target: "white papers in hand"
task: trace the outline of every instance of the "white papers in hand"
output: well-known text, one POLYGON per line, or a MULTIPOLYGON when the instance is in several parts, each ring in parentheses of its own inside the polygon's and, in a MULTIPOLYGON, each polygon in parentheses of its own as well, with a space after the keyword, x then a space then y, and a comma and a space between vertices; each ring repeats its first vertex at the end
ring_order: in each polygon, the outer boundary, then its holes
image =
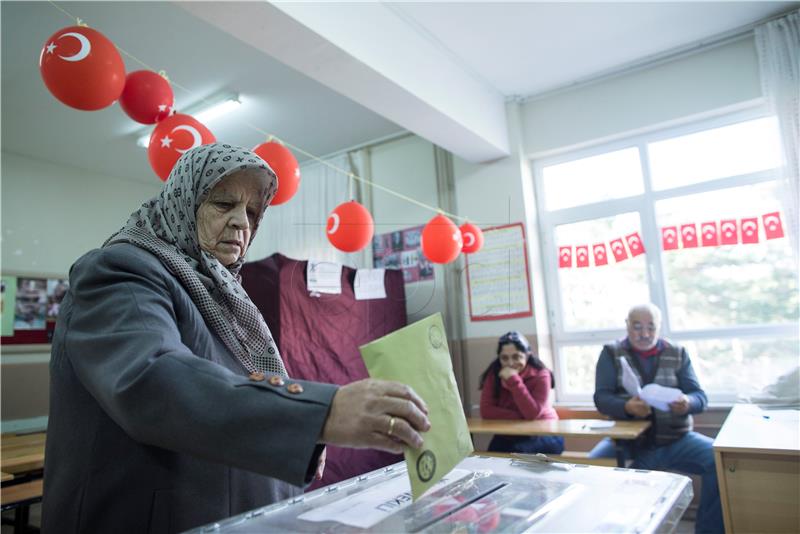
MULTIPOLYGON (((408 477, 403 475, 378 484, 367 491, 356 493, 330 503, 308 511, 298 516, 298 519, 315 522, 328 521, 333 521, 361 529, 367 529, 400 510, 412 504, 412 499, 410 483, 408 477)), ((434 491, 469 474, 470 470, 454 469, 448 474, 436 484, 429 491, 434 491)))
POLYGON ((387 297, 384 281, 385 269, 380 268, 378 269, 358 269, 354 281, 354 291, 356 300, 382 299, 387 297))
POLYGON ((311 293, 341 294, 341 283, 342 265, 337 263, 313 260, 309 260, 307 267, 307 289, 311 293))
POLYGON ((640 394, 640 398, 647 402, 653 408, 663 411, 669 411, 669 404, 679 399, 683 393, 680 389, 662 386, 658 384, 652 383, 643 387, 640 394))
POLYGON ((622 384, 627 393, 632 396, 640 395, 641 392, 641 388, 639 380, 629 364, 626 358, 620 355, 619 359, 622 370, 622 384))

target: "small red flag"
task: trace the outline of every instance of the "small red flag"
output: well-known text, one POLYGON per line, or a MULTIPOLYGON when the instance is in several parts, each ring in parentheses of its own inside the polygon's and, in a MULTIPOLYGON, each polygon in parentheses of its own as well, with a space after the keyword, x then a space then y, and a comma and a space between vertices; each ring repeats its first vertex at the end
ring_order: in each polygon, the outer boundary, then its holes
POLYGON ((564 246, 559 248, 559 268, 572 268, 572 246, 564 246))
POLYGON ((593 245, 593 250, 594 262, 595 266, 600 266, 608 264, 608 259, 606 247, 605 243, 598 243, 593 245))
POLYGON ((617 263, 618 263, 629 258, 622 239, 620 238, 610 241, 610 247, 617 263))
POLYGON ((641 238, 638 232, 636 232, 626 236, 626 240, 631 254, 631 257, 635 257, 645 252, 644 246, 642 242, 641 238))
POLYGON ((722 220, 720 223, 720 244, 725 245, 731 245, 738 244, 738 220, 722 220))
POLYGON ((685 224, 680 227, 682 242, 682 248, 694 248, 698 246, 698 243, 696 226, 693 222, 689 224, 685 224))
POLYGON ((719 245, 719 239, 716 221, 710 221, 701 223, 701 239, 703 247, 708 247, 715 246, 719 245))
POLYGON ((779 211, 762 215, 766 240, 775 239, 784 237, 784 232, 779 211))
POLYGON ((588 267, 589 265, 588 246, 584 245, 585 246, 576 246, 575 250, 576 258, 576 267, 588 267))
POLYGON ((751 218, 742 218, 740 223, 741 233, 741 242, 744 244, 754 244, 759 242, 758 227, 758 218, 755 217, 751 218))
POLYGON ((662 227, 662 246, 663 250, 674 250, 678 248, 677 228, 674 226, 667 227, 662 227))

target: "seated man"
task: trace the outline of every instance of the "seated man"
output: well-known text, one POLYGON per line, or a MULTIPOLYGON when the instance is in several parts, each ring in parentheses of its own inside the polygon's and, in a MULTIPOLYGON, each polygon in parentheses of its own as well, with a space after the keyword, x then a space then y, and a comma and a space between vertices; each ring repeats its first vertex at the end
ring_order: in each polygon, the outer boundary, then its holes
MULTIPOLYGON (((686 350, 659 337, 661 322, 661 312, 655 305, 648 304, 631 307, 626 321, 628 335, 625 339, 604 346, 596 367, 595 405, 600 412, 616 419, 649 419, 652 423, 643 443, 630 450, 634 469, 671 470, 702 475, 701 497, 696 519, 696 532, 724 532, 720 498, 711 438, 692 431, 693 425, 692 414, 703 412, 707 405, 707 398, 698 381, 686 350), (621 358, 626 359, 642 386, 651 383, 682 390, 681 397, 669 405, 670 411, 655 410, 639 397, 628 394, 622 384, 621 358)), ((614 445, 609 439, 604 439, 591 451, 590 458, 614 456, 614 445)))

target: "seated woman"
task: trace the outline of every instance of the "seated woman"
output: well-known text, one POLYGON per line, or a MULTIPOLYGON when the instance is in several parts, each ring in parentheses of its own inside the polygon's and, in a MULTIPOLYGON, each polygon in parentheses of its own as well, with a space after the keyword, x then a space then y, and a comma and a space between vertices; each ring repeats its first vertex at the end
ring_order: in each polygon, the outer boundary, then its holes
MULTIPOLYGON (((497 352, 498 356, 489 366, 480 377, 482 391, 480 405, 481 417, 485 419, 559 419, 549 400, 549 392, 555 385, 553 376, 541 360, 532 353, 530 345, 525 337, 517 331, 511 331, 499 338, 497 352)), ((564 449, 564 438, 559 436, 519 436, 495 435, 489 446, 489 451, 506 452, 561 454, 564 449)))

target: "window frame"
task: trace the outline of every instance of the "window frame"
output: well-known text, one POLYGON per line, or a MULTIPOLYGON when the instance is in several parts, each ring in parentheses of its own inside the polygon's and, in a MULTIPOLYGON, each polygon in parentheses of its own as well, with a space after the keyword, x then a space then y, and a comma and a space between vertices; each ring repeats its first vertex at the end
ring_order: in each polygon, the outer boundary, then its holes
MULTIPOLYGON (((670 323, 668 288, 661 248, 661 238, 656 216, 656 205, 660 200, 768 182, 777 181, 778 175, 774 169, 721 178, 654 191, 649 163, 648 144, 655 142, 770 116, 768 108, 760 102, 753 106, 707 118, 690 118, 682 123, 659 127, 611 141, 601 141, 586 147, 531 160, 533 184, 540 234, 543 263, 543 280, 548 306, 548 316, 556 378, 559 383, 565 383, 566 363, 562 357, 562 349, 567 346, 595 344, 598 356, 603 344, 624 337, 626 333, 622 316, 619 328, 566 331, 564 327, 564 308, 559 280, 557 244, 555 240, 555 228, 560 225, 590 220, 632 212, 639 213, 641 236, 647 252, 645 256, 646 277, 651 301, 663 310, 662 335, 677 342, 708 339, 757 338, 781 338, 798 339, 798 325, 793 323, 776 323, 682 330, 674 330, 670 323), (543 168, 554 165, 636 146, 639 152, 644 193, 579 206, 548 211, 543 179, 543 168)), ((556 389, 556 400, 560 403, 592 403, 591 394, 571 393, 556 389)), ((714 404, 729 404, 737 400, 734 393, 714 393, 714 404)))

